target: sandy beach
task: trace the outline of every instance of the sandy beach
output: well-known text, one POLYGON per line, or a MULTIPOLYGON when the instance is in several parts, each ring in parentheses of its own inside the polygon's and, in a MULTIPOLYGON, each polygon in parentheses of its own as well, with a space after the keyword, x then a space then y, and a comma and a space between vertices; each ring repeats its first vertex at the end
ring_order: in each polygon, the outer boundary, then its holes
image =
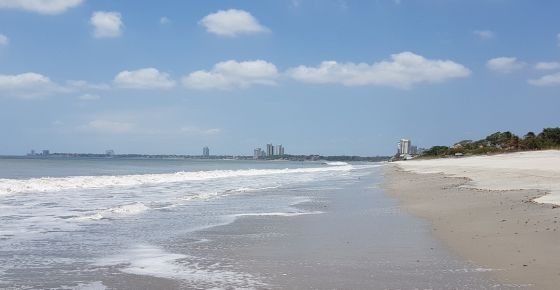
POLYGON ((429 221, 432 226, 432 233, 439 238, 453 251, 466 259, 489 269, 495 269, 489 273, 506 285, 510 285, 525 289, 557 289, 560 282, 560 244, 560 209, 556 207, 560 182, 560 151, 541 151, 476 157, 398 162, 386 168, 385 187, 388 193, 398 198, 406 210, 429 221))
POLYGON ((462 186, 480 189, 495 190, 513 190, 524 189, 541 190, 549 193, 534 200, 538 202, 560 205, 560 150, 547 150, 545 151, 522 152, 489 156, 479 156, 464 158, 451 158, 401 162, 396 162, 400 167, 407 171, 419 173, 443 173, 449 176, 464 177, 469 178, 471 182, 462 186))

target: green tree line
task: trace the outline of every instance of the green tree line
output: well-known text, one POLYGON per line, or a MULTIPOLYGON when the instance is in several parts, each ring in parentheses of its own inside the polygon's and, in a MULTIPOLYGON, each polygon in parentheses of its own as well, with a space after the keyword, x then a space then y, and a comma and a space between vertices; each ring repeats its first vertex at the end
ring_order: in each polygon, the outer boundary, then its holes
POLYGON ((451 147, 445 146, 434 146, 424 152, 422 156, 440 156, 453 155, 457 153, 461 153, 467 155, 474 155, 492 153, 551 149, 560 149, 560 127, 554 128, 545 128, 539 133, 530 132, 520 137, 508 131, 504 132, 496 132, 487 136, 483 139, 475 141, 471 140, 463 140, 455 144, 451 147))

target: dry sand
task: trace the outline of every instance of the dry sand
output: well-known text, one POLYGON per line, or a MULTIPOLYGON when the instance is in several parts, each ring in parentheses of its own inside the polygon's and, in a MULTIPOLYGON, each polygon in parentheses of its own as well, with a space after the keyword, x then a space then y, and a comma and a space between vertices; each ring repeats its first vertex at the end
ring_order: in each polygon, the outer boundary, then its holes
POLYGON ((536 198, 536 202, 560 205, 560 150, 549 150, 545 151, 522 152, 487 156, 480 156, 464 158, 455 158, 424 160, 419 160, 396 162, 403 170, 419 173, 444 173, 449 176, 466 177, 472 180, 467 186, 480 189, 499 190, 536 189, 545 191, 550 194, 536 198))
POLYGON ((385 189, 392 195, 400 199, 405 209, 414 214, 427 219, 432 223, 433 233, 443 241, 454 251, 468 260, 487 268, 496 269, 490 273, 505 284, 525 289, 560 289, 560 208, 555 208, 549 204, 536 203, 532 201, 546 194, 545 190, 558 189, 559 175, 558 163, 560 151, 545 151, 472 158, 404 162, 386 167, 385 189), (405 171, 401 168, 424 173, 420 174, 405 171), (495 190, 479 189, 475 187, 488 188, 495 190))

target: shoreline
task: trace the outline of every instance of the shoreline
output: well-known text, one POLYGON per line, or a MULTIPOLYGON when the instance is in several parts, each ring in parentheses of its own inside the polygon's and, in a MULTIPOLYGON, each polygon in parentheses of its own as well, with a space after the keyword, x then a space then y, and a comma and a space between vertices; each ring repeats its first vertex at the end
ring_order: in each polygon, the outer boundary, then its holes
MULTIPOLYGON (((166 250, 175 253, 180 253, 190 257, 204 257, 205 263, 220 264, 220 271, 234 268, 254 281, 253 287, 268 289, 471 289, 518 289, 514 286, 499 284, 487 274, 492 270, 464 260, 460 257, 449 252, 444 245, 430 235, 430 227, 428 223, 400 210, 397 201, 382 192, 380 180, 371 180, 369 175, 357 183, 347 184, 343 188, 311 192, 305 191, 291 193, 306 196, 310 199, 291 206, 302 214, 292 215, 276 214, 240 215, 231 223, 198 231, 184 240, 179 239, 166 250)), ((217 286, 210 283, 202 286, 217 286)))
POLYGON ((506 285, 515 285, 524 289, 556 289, 560 282, 560 258, 557 254, 560 249, 560 211, 549 204, 537 203, 534 199, 548 195, 546 191, 534 189, 494 190, 475 188, 476 184, 471 178, 439 173, 422 173, 410 172, 397 165, 386 166, 384 188, 388 194, 400 200, 403 210, 429 221, 432 226, 432 234, 443 242, 454 252, 466 259, 484 267, 499 270, 489 273, 494 277, 506 285))

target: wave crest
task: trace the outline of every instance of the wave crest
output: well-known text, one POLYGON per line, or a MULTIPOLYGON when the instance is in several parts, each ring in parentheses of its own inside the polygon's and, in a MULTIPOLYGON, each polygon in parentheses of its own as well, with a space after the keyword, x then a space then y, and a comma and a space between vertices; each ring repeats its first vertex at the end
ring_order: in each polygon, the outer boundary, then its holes
POLYGON ((154 185, 170 183, 177 183, 225 178, 245 177, 274 175, 279 174, 291 174, 336 171, 348 171, 354 168, 348 164, 344 165, 340 164, 340 166, 288 169, 259 169, 237 170, 221 170, 190 172, 181 172, 157 174, 118 175, 116 176, 105 175, 99 176, 82 176, 60 177, 54 178, 48 177, 25 179, 0 179, 0 195, 23 193, 41 192, 52 192, 70 190, 95 189, 118 187, 124 187, 128 188, 146 185, 154 185))

